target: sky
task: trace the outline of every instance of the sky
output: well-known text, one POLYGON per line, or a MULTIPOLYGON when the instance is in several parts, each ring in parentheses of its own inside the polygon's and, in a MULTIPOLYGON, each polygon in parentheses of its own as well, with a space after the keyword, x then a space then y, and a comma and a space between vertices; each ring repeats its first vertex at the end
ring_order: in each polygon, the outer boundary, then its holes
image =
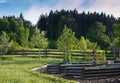
POLYGON ((30 21, 34 24, 36 24, 41 14, 46 14, 47 12, 47 15, 50 11, 51 10, 56 11, 54 10, 59 10, 63 9, 67 10, 71 10, 78 9, 76 10, 80 13, 84 11, 86 12, 90 11, 88 12, 93 12, 95 11, 99 13, 103 12, 110 15, 112 14, 115 17, 120 17, 120 0, 0 0, 0 17, 6 16, 10 16, 15 15, 17 17, 22 13, 25 19, 30 21))

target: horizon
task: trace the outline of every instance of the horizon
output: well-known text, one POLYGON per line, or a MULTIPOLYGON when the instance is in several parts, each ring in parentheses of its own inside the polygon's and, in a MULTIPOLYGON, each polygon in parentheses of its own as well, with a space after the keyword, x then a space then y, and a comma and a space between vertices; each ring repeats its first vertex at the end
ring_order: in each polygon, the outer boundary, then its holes
POLYGON ((16 18, 17 17, 22 13, 25 19, 30 21, 33 23, 31 24, 36 24, 40 16, 40 15, 45 14, 49 14, 49 13, 51 10, 54 11, 58 10, 59 11, 63 9, 66 10, 73 10, 75 9, 79 12, 77 13, 82 13, 84 11, 85 13, 89 12, 93 13, 94 12, 100 13, 102 12, 106 14, 107 15, 113 15, 115 17, 120 17, 120 11, 119 13, 120 4, 119 6, 120 2, 119 0, 103 0, 105 1, 101 0, 73 0, 75 1, 71 0, 33 0, 35 1, 31 0, 25 0, 27 1, 22 0, 18 1, 14 0, 0 0, 0 17, 7 16, 13 16, 13 14, 16 18))

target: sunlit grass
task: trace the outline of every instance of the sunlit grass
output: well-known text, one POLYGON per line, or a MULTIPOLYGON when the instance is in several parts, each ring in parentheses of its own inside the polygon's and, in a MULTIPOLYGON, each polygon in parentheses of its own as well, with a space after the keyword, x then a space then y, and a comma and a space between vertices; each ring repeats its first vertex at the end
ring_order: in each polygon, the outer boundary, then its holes
MULTIPOLYGON (((68 80, 62 79, 64 78, 59 78, 55 76, 44 74, 36 72, 33 72, 32 69, 38 67, 48 64, 56 62, 60 62, 62 61, 61 59, 51 58, 22 58, 24 57, 20 58, 14 58, 16 57, 12 58, 9 57, 5 59, 0 59, 0 83, 68 83, 68 80)), ((73 82, 72 80, 71 82, 73 82)))

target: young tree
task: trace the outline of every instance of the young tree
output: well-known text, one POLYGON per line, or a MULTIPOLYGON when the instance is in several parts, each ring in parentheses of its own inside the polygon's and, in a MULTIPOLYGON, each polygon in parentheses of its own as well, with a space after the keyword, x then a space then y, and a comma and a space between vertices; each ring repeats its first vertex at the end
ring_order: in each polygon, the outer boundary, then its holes
POLYGON ((105 62, 106 60, 105 53, 104 49, 101 54, 97 54, 97 50, 100 50, 100 47, 96 44, 98 43, 91 42, 91 48, 93 55, 93 61, 95 65, 97 61, 98 62, 105 62))
POLYGON ((27 28, 21 27, 20 30, 20 43, 21 45, 24 49, 27 48, 28 44, 29 31, 29 29, 27 28))
POLYGON ((31 41, 34 46, 34 47, 38 47, 39 49, 39 57, 40 55, 40 49, 46 49, 48 46, 48 39, 46 37, 46 33, 43 31, 39 31, 41 30, 36 28, 35 31, 35 32, 32 37, 31 40, 31 41))
MULTIPOLYGON (((116 44, 119 48, 120 46, 120 24, 115 24, 113 25, 115 37, 114 40, 114 44, 116 44)), ((120 49, 119 51, 119 58, 120 56, 120 49)), ((116 61, 116 56, 115 59, 116 61)))
POLYGON ((0 55, 3 55, 7 53, 8 52, 8 48, 9 48, 11 44, 10 41, 10 37, 5 33, 7 32, 2 32, 2 35, 0 37, 0 55))
POLYGON ((76 40, 74 31, 73 33, 72 30, 67 28, 65 25, 64 28, 63 32, 60 36, 57 41, 57 46, 59 50, 63 51, 64 55, 64 61, 65 63, 70 61, 71 59, 71 54, 72 50, 75 46, 75 42, 76 40))
POLYGON ((82 51, 83 55, 83 61, 85 58, 84 52, 86 52, 87 48, 87 44, 85 39, 82 35, 78 43, 78 48, 82 51))

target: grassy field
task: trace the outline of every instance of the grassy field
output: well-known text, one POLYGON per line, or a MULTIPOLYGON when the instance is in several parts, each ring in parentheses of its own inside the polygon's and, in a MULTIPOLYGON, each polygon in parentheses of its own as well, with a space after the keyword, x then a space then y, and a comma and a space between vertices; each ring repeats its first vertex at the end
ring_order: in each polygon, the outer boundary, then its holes
POLYGON ((65 79, 56 77, 56 76, 49 75, 36 72, 33 72, 31 69, 42 66, 48 64, 55 62, 59 62, 63 61, 61 59, 49 58, 32 58, 18 57, 14 57, 10 58, 12 57, 4 58, 5 57, 1 58, 0 59, 0 83, 74 83, 74 81, 69 81, 65 79))

